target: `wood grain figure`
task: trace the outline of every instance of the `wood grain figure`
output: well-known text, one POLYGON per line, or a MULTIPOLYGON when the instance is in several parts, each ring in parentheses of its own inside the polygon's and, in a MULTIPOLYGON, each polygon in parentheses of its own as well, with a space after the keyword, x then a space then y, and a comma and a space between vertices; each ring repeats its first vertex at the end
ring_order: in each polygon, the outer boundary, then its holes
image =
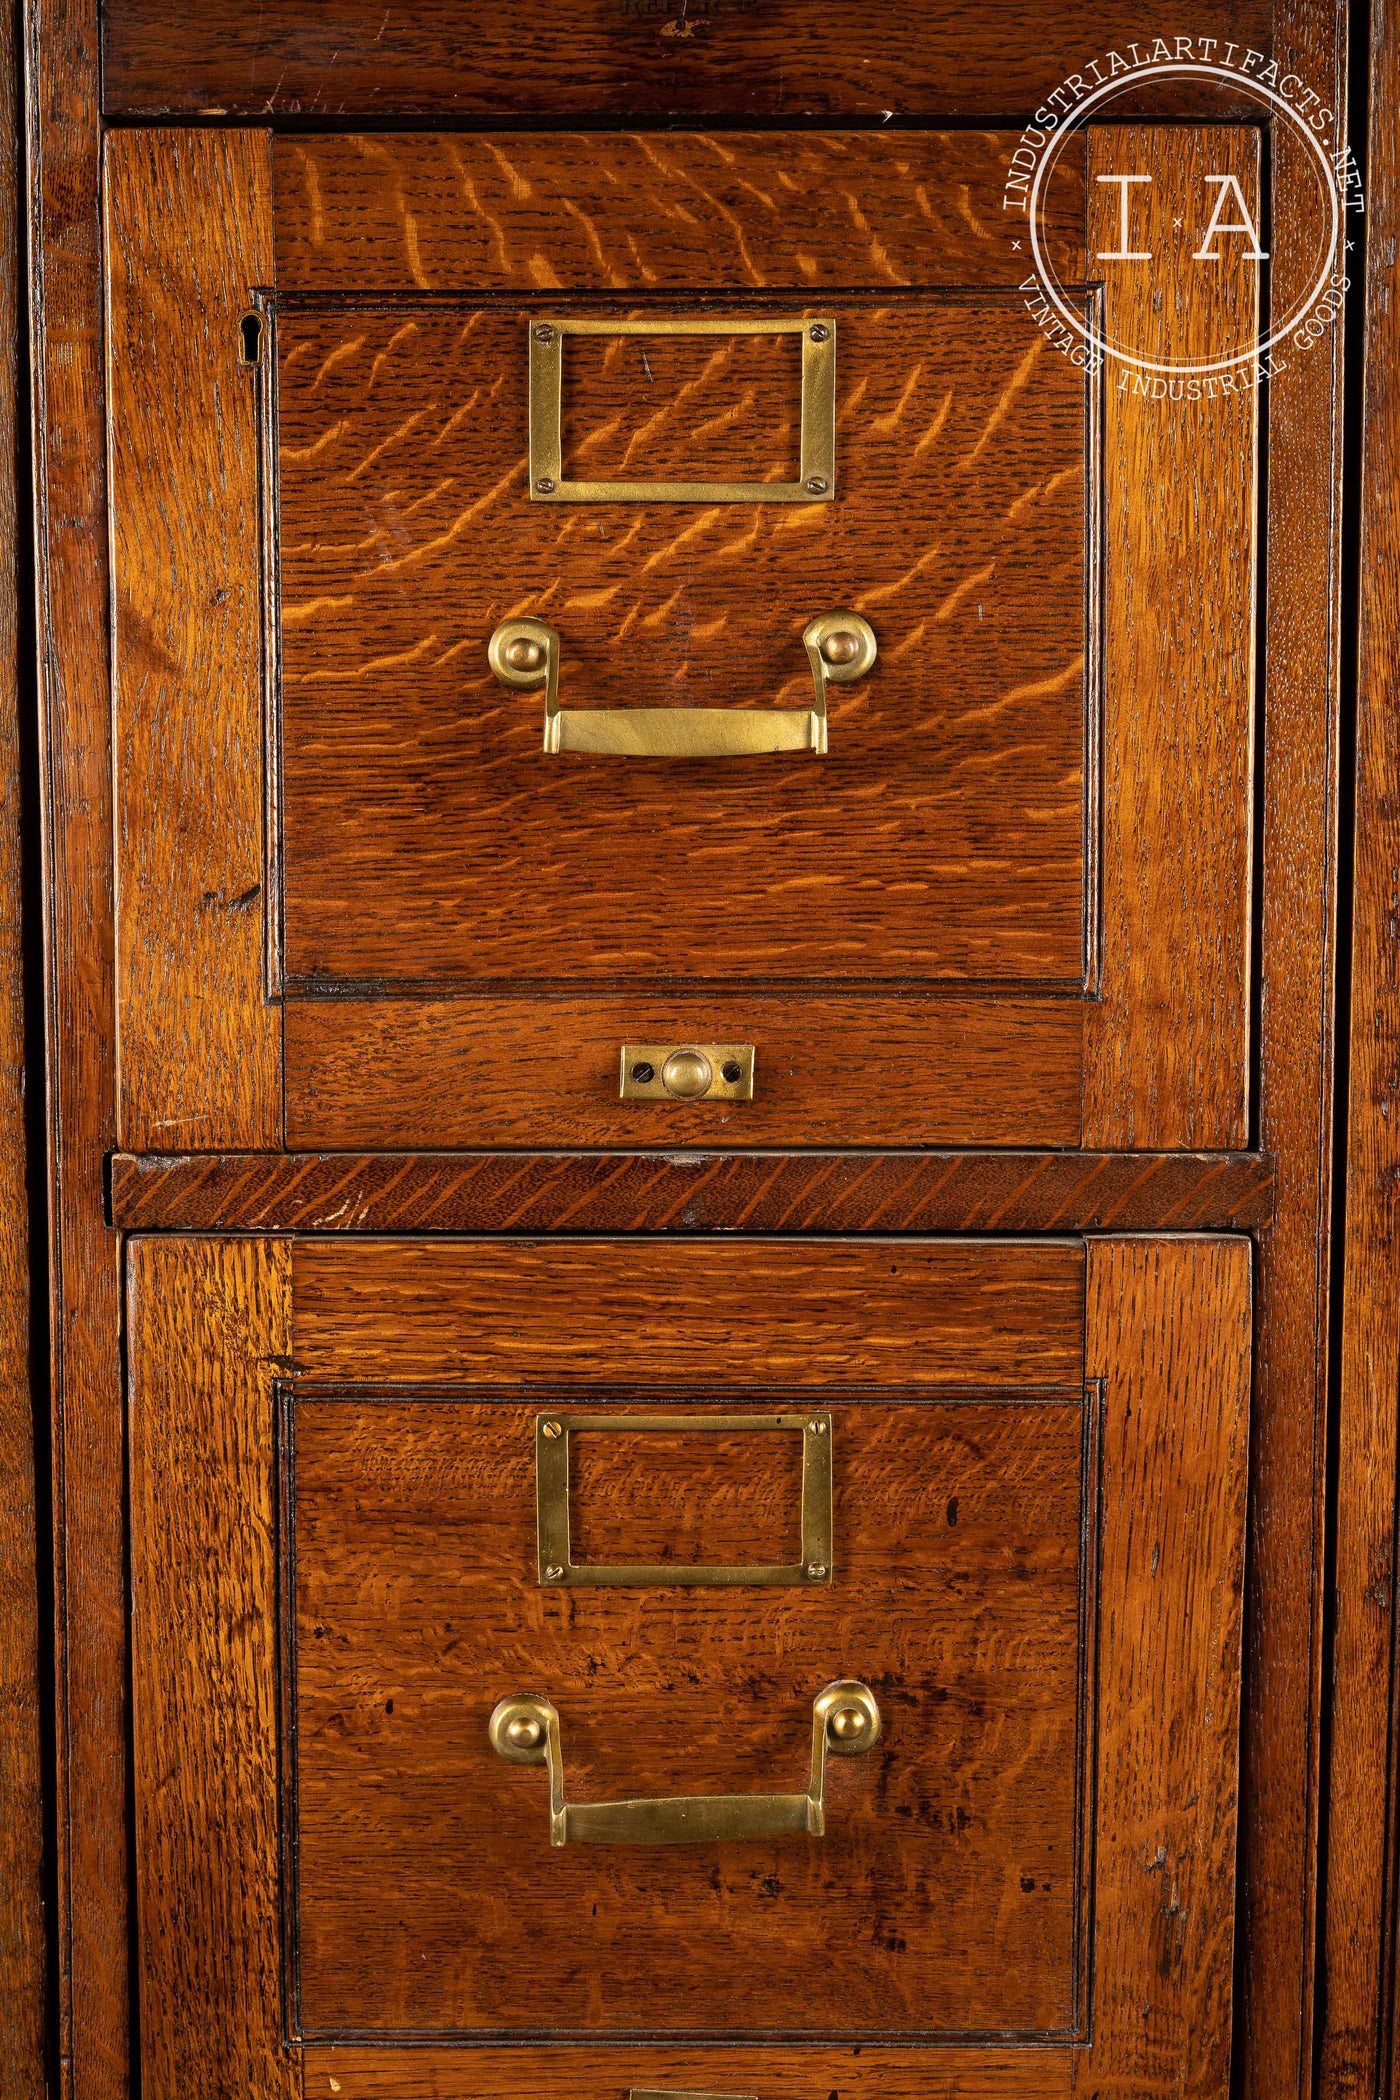
POLYGON ((1400 1325, 1395 1314, 1400 1245, 1396 1207, 1397 1024, 1400 978, 1396 952, 1397 782, 1400 766, 1394 698, 1400 663, 1400 539, 1394 506, 1400 463, 1400 414, 1396 378, 1400 339, 1394 230, 1400 210, 1400 37, 1392 11, 1374 18, 1367 171, 1365 450, 1361 499, 1361 568, 1346 1216, 1337 1460, 1335 1611, 1329 1702, 1331 1739, 1325 1803, 1328 1863, 1322 1956, 1325 1990, 1321 2027, 1319 2100, 1347 2100, 1395 2090, 1396 1872, 1395 1672, 1397 1397, 1400 1393, 1400 1325))
POLYGON ((324 1378, 352 1374, 395 1382, 434 1374, 514 1387, 545 1379, 575 1383, 737 1381, 757 1384, 1056 1385, 1079 1382, 1083 1350, 1083 1250, 1074 1241, 827 1243, 733 1242, 695 1245, 679 1261, 665 1243, 380 1242, 369 1244, 309 1239, 294 1244, 293 1309, 298 1369, 324 1378))
MULTIPOLYGON (((1252 847, 1257 391, 1234 372, 1201 375, 1199 399, 1181 398, 1188 383, 1117 365, 1104 389, 1104 802, 1102 998, 1085 1015, 1084 1142, 1106 1146, 1242 1145, 1248 1136, 1249 924, 1252 847)), ((1089 131, 1089 251, 1112 256, 1120 241, 1117 173, 1154 169, 1131 235, 1135 250, 1169 255, 1168 282, 1201 236, 1198 204, 1207 171, 1230 171, 1258 215, 1258 155, 1254 132, 1093 128, 1089 131)), ((1144 324, 1156 311, 1153 274, 1127 262, 1103 261, 1106 341, 1150 344, 1155 359, 1189 365, 1256 340, 1259 266, 1236 239, 1211 276, 1209 294, 1178 312, 1165 300, 1155 341, 1144 324)))
MULTIPOLYGON (((308 12, 303 0, 274 0, 250 15, 228 0, 192 12, 174 0, 110 0, 104 14, 105 113, 110 117, 222 114, 318 123, 425 116, 470 124, 520 117, 558 121, 586 115, 613 118, 862 119, 874 125, 905 117, 1030 118, 1053 86, 1085 65, 1086 56, 1147 34, 1140 13, 1120 0, 1086 10, 1081 0, 1045 7, 1014 0, 980 16, 945 4, 924 6, 916 17, 893 1, 836 0, 817 15, 799 0, 766 7, 758 14, 714 0, 617 5, 587 0, 562 24, 548 0, 533 0, 504 14, 491 0, 430 0, 402 16, 359 0, 337 0, 308 12)), ((1274 27, 1266 0, 1188 1, 1172 19, 1171 32, 1271 51, 1274 27)), ((1199 92, 1149 80, 1125 101, 1123 115, 1199 109, 1199 92)), ((1257 102, 1228 92, 1212 101, 1211 115, 1253 118, 1257 102)))
POLYGON ((126 1585, 118 1244, 104 1217, 103 1158, 116 1145, 113 820, 103 273, 97 15, 79 0, 34 0, 26 11, 27 184, 31 286, 39 728, 44 916, 54 1578, 57 2039, 61 2100, 127 2100, 130 2050, 127 1764, 126 1585))
POLYGON ((874 1153, 847 1148, 827 1153, 528 1153, 205 1155, 113 1158, 111 1192, 114 1219, 125 1230, 409 1232, 671 1232, 892 1233, 1250 1228, 1267 1224, 1272 1208, 1272 1164, 1257 1155, 1019 1153, 1015 1151, 874 1153))
MULTIPOLYGON (((826 131, 515 135, 496 139, 467 133, 279 136, 274 143, 277 279, 283 294, 687 291, 702 285, 729 293, 780 292, 820 298, 828 289, 1014 285, 1018 276, 999 230, 1006 164, 1015 139, 996 132, 843 133, 826 131)), ((1048 251, 1065 283, 1084 279, 1084 148, 1069 147, 1049 193, 1046 233, 1048 251)))
MULTIPOLYGON (((0 1511, 0 2089, 17 2100, 43 2100, 47 2085, 45 2018, 50 1987, 46 1933, 40 1645, 50 1634, 41 1617, 38 1553, 40 1526, 48 1531, 48 1511, 36 1507, 35 1424, 44 1397, 33 1390, 31 1261, 43 1262, 42 1246, 31 1242, 30 1177, 43 1171, 31 1151, 26 1103, 25 948, 22 912, 31 907, 21 873, 24 824, 22 772, 29 746, 26 720, 32 709, 32 669, 20 635, 20 593, 30 587, 21 565, 16 453, 8 439, 17 429, 22 392, 23 294, 17 241, 0 261, 0 434, 0 609, 0 1480, 4 1485, 0 1511)), ((18 21, 12 12, 0 23, 0 224, 17 234, 22 212, 18 21)))
POLYGON ((242 365, 240 321, 255 288, 271 279, 270 173, 265 133, 192 131, 173 135, 114 134, 106 144, 106 193, 110 253, 108 370, 111 393, 118 903, 119 1099, 123 1142, 141 1149, 176 1138, 203 1149, 231 1144, 275 1147, 280 1140, 279 1025, 264 989, 264 747, 258 411, 254 371, 242 365))
POLYGON ((793 996, 756 992, 743 995, 291 999, 285 1003, 286 1142, 299 1149, 515 1146, 914 1145, 1075 1146, 1080 1136, 1082 1010, 1075 999, 997 999, 952 994, 916 1000, 893 995, 793 996), (750 1041, 756 1045, 755 1098, 750 1102, 618 1101, 620 1047, 624 1042, 750 1041))
MULTIPOLYGON (((1322 1652, 1325 1596, 1328 1340, 1332 1206, 1333 1019, 1338 875, 1343 319, 1336 322, 1269 392, 1267 545, 1270 577, 1264 630, 1260 832, 1258 1143, 1279 1158, 1276 1217, 1260 1243, 1256 1296, 1256 1358, 1251 1460, 1251 1547, 1247 1573, 1237 2080, 1243 2100, 1305 2100, 1312 2093, 1322 1652)), ((1272 302, 1305 300, 1330 231, 1330 208, 1302 139, 1283 126, 1272 166, 1272 302)), ((1348 14, 1335 0, 1278 12, 1277 51, 1341 118, 1347 107, 1348 14)))
POLYGON ((128 1249, 131 1397, 134 1748, 144 2090, 156 2100, 180 2100, 216 2066, 224 2088, 268 2100, 291 2100, 300 2087, 295 2062, 281 2050, 274 1478, 272 1381, 290 1353, 287 1249, 256 1241, 137 1240, 128 1249))
MULTIPOLYGON (((541 2035, 588 2042, 666 2034, 721 2043, 772 2034, 870 2040, 904 2034, 1067 2035, 1077 2027, 1082 1899, 1077 1843, 1084 1442, 1081 1399, 847 1405, 832 1391, 833 1575, 820 1589, 542 1589, 535 1563, 535 1404, 299 1394, 290 1402, 289 1523, 296 1537, 287 1667, 295 1672, 296 1933, 300 2031, 309 2036, 541 2035), (550 1846, 545 1773, 503 1763, 489 1746, 486 1723, 500 1696, 543 1688, 559 1710, 570 1800, 772 1792, 806 1786, 814 1695, 843 1674, 870 1682, 881 1702, 882 1736, 867 1758, 831 1761, 825 1837, 669 1846, 550 1846)), ((738 1435, 717 1446, 692 1434, 667 1464, 650 1436, 573 1467, 580 1544, 613 1535, 621 1558, 646 1561, 677 1532, 664 1503, 684 1497, 705 1559, 721 1560, 794 1511, 792 1479, 738 1435), (663 1499, 649 1512, 637 1474, 663 1499)), ((703 1420, 714 1379, 665 1408, 703 1420)), ((957 1379, 960 1350, 933 1342, 941 1377, 957 1379)))
MULTIPOLYGON (((1045 354, 1013 297, 827 301, 837 340, 838 500, 804 506, 532 503, 527 462, 529 312, 513 304, 279 317, 284 961, 289 987, 407 983, 728 988, 780 980, 827 990, 862 981, 902 988, 962 979, 1081 988, 1086 974, 1086 379, 1068 360, 1045 354), (503 617, 548 618, 562 637, 561 698, 570 706, 810 707, 813 678, 800 637, 813 615, 844 606, 866 616, 880 639, 876 668, 832 702, 829 754, 677 762, 544 755, 542 695, 503 690, 487 666, 487 641, 503 617)), ((785 338, 670 340, 617 337, 571 341, 565 363, 565 472, 597 478, 774 480, 794 475, 798 361, 785 338)), ((680 320, 703 310, 692 294, 664 311, 680 320)), ((755 310, 735 297, 717 315, 742 319, 755 310)))

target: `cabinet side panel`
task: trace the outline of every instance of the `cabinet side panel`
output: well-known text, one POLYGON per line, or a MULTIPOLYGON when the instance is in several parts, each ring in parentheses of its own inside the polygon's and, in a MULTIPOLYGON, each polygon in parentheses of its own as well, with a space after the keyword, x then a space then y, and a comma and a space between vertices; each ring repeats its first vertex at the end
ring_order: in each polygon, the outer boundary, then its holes
POLYGON ((123 1142, 147 1150, 175 1140, 202 1149, 280 1144, 279 1014, 264 994, 264 822, 258 370, 241 362, 240 320, 254 288, 273 283, 269 136, 249 130, 113 133, 105 153, 109 284, 109 376, 114 638, 119 1113, 123 1142))
POLYGON ((285 1245, 267 1241, 133 1240, 128 1258, 135 1797, 143 2091, 153 2100, 179 2100, 210 2087, 267 2100, 298 2093, 300 2076, 279 2042, 278 1789, 274 1602, 276 1581, 273 1379, 289 1348, 290 1255, 285 1245))
POLYGON ((1245 1239, 1130 1239, 1089 1243, 1086 1312, 1087 1369, 1104 1381, 1094 1965, 1094 2044, 1076 2078, 1079 2099, 1129 2092, 1219 2096, 1229 2085, 1241 1647, 1251 1348, 1251 1249, 1245 1239))
POLYGON ((1327 1825, 1320 2095, 1329 2100, 1395 2090, 1396 1841, 1394 1667, 1400 1323, 1395 1312, 1400 1290, 1400 1115, 1400 953, 1396 938, 1396 875, 1400 862, 1400 719, 1394 700, 1400 677, 1400 381, 1400 19, 1387 7, 1373 14, 1366 184, 1365 453, 1362 470, 1355 854, 1349 1095, 1347 1108, 1345 1260, 1338 1413, 1335 1620, 1330 1683, 1331 1729, 1325 1810, 1327 1825))
MULTIPOLYGON (((1272 390, 1268 407, 1268 554, 1260 824, 1262 849, 1258 1143, 1279 1160, 1275 1219, 1258 1243, 1256 1372, 1253 1416, 1243 1752, 1237 2088, 1242 2100, 1312 2095, 1323 1636, 1330 1258, 1334 971, 1339 763, 1343 329, 1340 318, 1272 390)), ((1291 229, 1291 250, 1272 238, 1270 295, 1276 310, 1306 295, 1329 233, 1328 199, 1309 169, 1312 155, 1293 125, 1277 126, 1272 165, 1273 225, 1291 229)), ((1345 0, 1280 1, 1276 14, 1278 53, 1341 118, 1346 111, 1348 16, 1345 0)))
MULTIPOLYGON (((45 1972, 39 1676, 39 1606, 36 1562, 35 1417, 29 1345, 30 1291, 22 896, 21 721, 31 703, 28 666, 19 639, 19 592, 28 586, 20 566, 14 449, 0 448, 0 1476, 6 1487, 0 1518, 0 1857, 0 2089, 18 2100, 40 2100, 45 2091, 44 2030, 45 1972)), ((17 23, 13 9, 0 22, 0 222, 9 245, 0 263, 0 431, 15 429, 23 339, 19 309, 20 278, 17 23)))
POLYGON ((47 1088, 54 1608, 57 2017, 61 2100, 125 2100, 129 2091, 127 1703, 119 1257, 103 1206, 104 1158, 116 1141, 113 1083, 110 679, 99 148, 97 14, 84 0, 29 0, 25 10, 40 769, 44 895, 46 1072, 27 1081, 47 1088))

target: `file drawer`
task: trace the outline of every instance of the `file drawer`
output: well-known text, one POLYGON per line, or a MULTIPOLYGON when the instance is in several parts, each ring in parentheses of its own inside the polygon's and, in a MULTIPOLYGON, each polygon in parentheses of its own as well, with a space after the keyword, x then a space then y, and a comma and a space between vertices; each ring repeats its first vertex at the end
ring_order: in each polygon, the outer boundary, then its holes
POLYGON ((775 2092, 878 2088, 888 2072, 939 2093, 1064 2091, 1079 2067, 1223 2064, 1228 2046, 1234 1801, 1249 1360, 1249 1243, 1215 1239, 666 1244, 135 1240, 130 1254, 138 1843, 148 2081, 164 2097, 211 2046, 251 2094, 281 2092, 300 2067, 308 2092, 498 2091, 611 2093, 646 2087, 775 2092))
MULTIPOLYGON (((271 137, 238 132, 125 132, 109 140, 123 1129, 126 1148, 915 1144, 1231 1148, 1247 1138, 1256 416, 1250 390, 1161 412, 1101 376, 1078 338, 1038 326, 999 213, 1008 138, 930 132, 271 137), (207 472, 233 503, 212 540, 200 499, 207 472), (674 1052, 715 1081, 688 1093, 665 1079, 674 1052), (738 1050, 744 1089, 716 1078, 738 1050)), ((1064 154, 1045 231, 1069 301, 1112 322, 1142 291, 1111 245, 1118 132, 1096 131, 1064 154)), ((1164 227, 1221 165, 1257 192, 1253 134, 1193 126, 1152 135, 1151 211, 1164 227)), ((1237 242, 1210 267, 1208 297, 1223 328, 1253 328, 1258 284, 1237 242)))

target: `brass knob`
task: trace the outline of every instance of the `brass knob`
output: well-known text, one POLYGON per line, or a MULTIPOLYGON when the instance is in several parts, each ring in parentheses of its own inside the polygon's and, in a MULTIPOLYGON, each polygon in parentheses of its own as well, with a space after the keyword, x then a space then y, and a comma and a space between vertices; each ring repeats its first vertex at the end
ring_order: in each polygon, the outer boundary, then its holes
POLYGON ((538 668, 543 660, 543 649, 537 641, 527 637, 518 637, 507 646, 503 653, 505 661, 514 669, 520 671, 532 671, 538 668))
POLYGON ((522 1715, 511 1720, 505 1730, 506 1739, 517 1749, 535 1748, 541 1740, 543 1731, 540 1721, 532 1716, 522 1715))
POLYGON ((693 1099, 704 1095, 711 1085, 713 1074, 709 1059, 699 1049, 688 1048, 675 1051, 666 1060, 661 1069, 662 1082, 669 1094, 677 1098, 693 1099))
POLYGON ((828 1724, 831 1735, 842 1743, 853 1743, 867 1730, 868 1716, 857 1706, 841 1706, 831 1716, 828 1724))
POLYGON ((828 664, 841 665, 852 663, 861 652, 862 644, 859 636, 850 629, 841 628, 830 633, 821 642, 820 651, 823 658, 828 664))

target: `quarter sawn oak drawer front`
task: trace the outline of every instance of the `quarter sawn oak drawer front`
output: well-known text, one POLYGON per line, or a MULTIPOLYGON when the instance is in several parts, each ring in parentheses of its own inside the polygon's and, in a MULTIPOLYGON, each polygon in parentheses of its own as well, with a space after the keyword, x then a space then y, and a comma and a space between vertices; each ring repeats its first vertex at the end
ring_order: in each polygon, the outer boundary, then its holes
MULTIPOLYGON (((118 748, 122 1143, 131 1150, 577 1144, 1003 1144, 1230 1148, 1246 1137, 1256 410, 1249 392, 1156 416, 1036 326, 998 220, 1007 139, 964 132, 303 137, 249 131, 114 133, 107 146, 118 748), (618 1092, 624 1045, 752 1046, 752 1099, 618 1092)), ((1114 315, 1141 292, 1113 251, 1111 169, 1128 133, 1094 132, 1062 161, 1048 234, 1066 296, 1114 315)), ((1224 166, 1257 193, 1254 135, 1188 127, 1152 135, 1154 237, 1172 240, 1172 198, 1224 166)), ((1257 289, 1245 262, 1224 259, 1210 281, 1223 324, 1249 324, 1257 289)))
POLYGON ((210 2059, 255 2100, 304 2084, 309 2093, 616 2097, 627 2089, 1023 2096, 1174 2084, 1188 2070, 1213 2092, 1228 2052, 1250 1288, 1244 1239, 845 1242, 549 1243, 174 1239, 130 1243, 134 1651, 144 2070, 154 2100, 175 2100, 210 2059))

